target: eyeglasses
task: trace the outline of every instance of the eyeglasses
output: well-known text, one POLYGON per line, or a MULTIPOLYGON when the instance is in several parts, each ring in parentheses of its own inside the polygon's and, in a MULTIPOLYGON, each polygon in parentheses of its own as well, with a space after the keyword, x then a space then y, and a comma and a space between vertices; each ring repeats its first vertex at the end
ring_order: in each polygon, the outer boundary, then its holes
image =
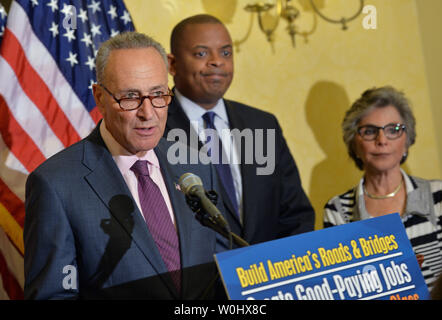
POLYGON ((357 128, 357 133, 361 136, 363 140, 370 141, 374 140, 378 137, 380 128, 382 129, 387 139, 392 140, 400 138, 405 130, 406 130, 406 126, 402 124, 398 123, 398 124, 391 123, 381 127, 373 125, 365 125, 357 128))
POLYGON ((169 105, 171 101, 173 94, 169 88, 167 94, 150 95, 140 96, 136 94, 132 94, 129 96, 124 96, 118 100, 114 95, 114 94, 103 85, 99 84, 105 91, 113 97, 113 98, 119 105, 122 110, 129 111, 138 109, 143 103, 146 98, 149 99, 153 107, 158 108, 163 108, 169 105))

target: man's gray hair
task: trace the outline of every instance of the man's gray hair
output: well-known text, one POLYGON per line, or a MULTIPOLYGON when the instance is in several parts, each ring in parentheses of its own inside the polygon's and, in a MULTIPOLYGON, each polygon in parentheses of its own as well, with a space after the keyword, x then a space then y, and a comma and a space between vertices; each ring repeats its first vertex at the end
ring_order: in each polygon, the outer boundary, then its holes
POLYGON ((343 138, 345 144, 349 155, 354 161, 356 165, 359 169, 363 170, 363 164, 356 154, 354 144, 354 139, 357 132, 358 126, 363 117, 367 115, 376 108, 382 108, 392 106, 398 111, 406 128, 406 145, 407 151, 404 155, 401 161, 401 165, 405 161, 408 155, 408 148, 415 143, 416 136, 415 123, 415 119, 408 100, 403 93, 390 86, 385 86, 383 87, 375 88, 365 91, 358 100, 356 100, 346 114, 342 124, 343 138))
POLYGON ((125 49, 148 48, 152 47, 158 51, 162 57, 165 62, 167 69, 168 67, 168 63, 167 54, 165 50, 161 44, 150 37, 142 33, 134 32, 124 32, 113 37, 102 43, 96 57, 96 68, 97 82, 101 84, 104 79, 104 73, 108 58, 112 50, 125 49))

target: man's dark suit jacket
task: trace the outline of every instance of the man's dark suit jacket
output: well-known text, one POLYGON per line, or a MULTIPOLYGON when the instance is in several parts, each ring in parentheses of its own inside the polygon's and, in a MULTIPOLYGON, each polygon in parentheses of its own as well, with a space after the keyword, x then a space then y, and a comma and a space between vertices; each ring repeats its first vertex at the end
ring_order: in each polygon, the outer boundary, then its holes
MULTIPOLYGON (((243 238, 251 244, 262 242, 314 230, 314 211, 302 187, 298 170, 294 160, 289 150, 276 117, 271 114, 234 101, 224 100, 231 129, 271 129, 275 129, 275 172, 270 175, 257 175, 256 170, 259 166, 254 159, 253 164, 247 164, 245 160, 245 147, 243 143, 241 153, 241 170, 243 194, 243 225, 241 226, 238 215, 233 212, 232 205, 223 188, 222 193, 228 213, 227 217, 232 231, 243 238)), ((189 135, 193 129, 177 98, 174 97, 168 111, 168 118, 164 135, 166 138, 169 131, 176 128, 182 129, 189 135)), ((189 145, 190 138, 186 141, 189 145)), ((200 141, 199 148, 203 145, 200 141)))
MULTIPOLYGON (((218 186, 214 169, 207 165, 170 165, 166 157, 169 144, 163 137, 155 149, 175 214, 180 244, 182 268, 182 292, 178 293, 174 285, 144 220, 119 170, 104 143, 97 127, 88 137, 48 159, 29 176, 26 187, 26 215, 24 231, 25 253, 25 298, 38 299, 88 298, 105 299, 200 299, 217 272, 213 259, 216 242, 216 233, 210 229, 202 226, 194 217, 186 202, 183 194, 175 185, 183 173, 192 172, 200 176, 205 184, 216 190, 218 186)), ((220 210, 225 211, 221 203, 220 210)), ((209 294, 205 298, 214 298, 209 294)))

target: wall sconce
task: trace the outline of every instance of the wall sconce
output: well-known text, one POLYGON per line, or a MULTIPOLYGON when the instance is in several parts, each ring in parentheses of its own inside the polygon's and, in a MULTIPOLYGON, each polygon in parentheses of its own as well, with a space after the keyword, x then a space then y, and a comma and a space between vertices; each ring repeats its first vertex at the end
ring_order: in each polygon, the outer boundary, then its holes
POLYGON ((307 40, 307 36, 311 34, 316 28, 317 21, 316 16, 317 15, 324 20, 330 23, 337 24, 342 24, 342 29, 346 30, 349 22, 357 18, 362 12, 364 5, 364 0, 360 0, 360 7, 356 13, 348 18, 344 17, 340 19, 332 19, 323 14, 319 9, 314 0, 309 0, 309 1, 314 13, 314 21, 312 29, 307 32, 303 32, 299 31, 295 24, 296 19, 298 19, 301 13, 292 3, 292 0, 275 0, 274 3, 262 2, 257 2, 253 4, 249 4, 243 9, 247 11, 253 13, 251 14, 257 13, 259 26, 261 30, 266 36, 267 40, 271 43, 273 42, 273 35, 278 26, 280 18, 287 20, 287 31, 291 39, 293 48, 295 45, 295 36, 298 35, 304 36, 307 40), (273 15, 269 12, 275 9, 276 15, 273 15))

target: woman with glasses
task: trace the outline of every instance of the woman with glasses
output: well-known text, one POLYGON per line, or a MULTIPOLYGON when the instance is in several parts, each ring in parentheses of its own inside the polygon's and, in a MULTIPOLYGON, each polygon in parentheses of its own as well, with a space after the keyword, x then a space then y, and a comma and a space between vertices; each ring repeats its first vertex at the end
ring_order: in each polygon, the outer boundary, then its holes
POLYGON ((343 130, 343 138, 349 154, 359 169, 363 171, 363 176, 358 185, 343 194, 334 197, 325 205, 324 218, 324 227, 329 227, 354 221, 376 217, 392 213, 400 214, 410 241, 421 265, 421 270, 429 288, 442 270, 442 180, 426 180, 408 175, 399 167, 406 160, 410 146, 414 144, 416 136, 415 127, 415 120, 407 99, 402 93, 391 87, 382 87, 365 91, 346 113, 342 126, 343 130))

